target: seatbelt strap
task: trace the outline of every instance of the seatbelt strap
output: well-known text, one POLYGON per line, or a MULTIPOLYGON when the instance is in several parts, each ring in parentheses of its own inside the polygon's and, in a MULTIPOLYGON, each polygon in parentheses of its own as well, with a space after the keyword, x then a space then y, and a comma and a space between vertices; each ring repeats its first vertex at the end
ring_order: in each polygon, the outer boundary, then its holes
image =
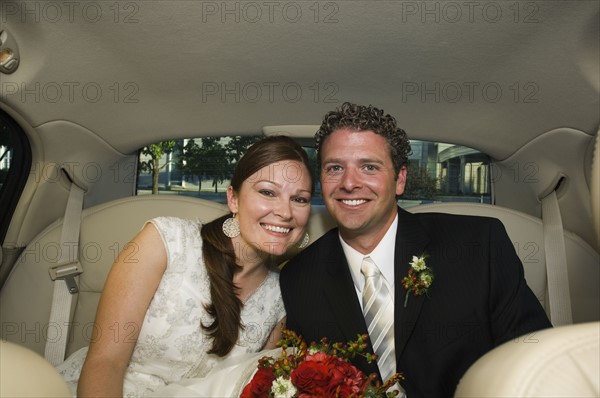
POLYGON ((553 326, 569 325, 573 323, 572 317, 570 287, 569 284, 563 226, 556 191, 554 190, 542 199, 542 213, 543 229, 548 288, 548 292, 550 311, 550 319, 553 326))
POLYGON ((45 358, 54 365, 58 365, 64 361, 69 330, 70 318, 73 295, 78 293, 77 278, 83 271, 78 259, 79 245, 79 237, 84 194, 84 190, 72 181, 63 221, 60 242, 60 256, 57 264, 49 269, 50 276, 54 283, 53 297, 49 323, 48 334, 45 349, 45 358))

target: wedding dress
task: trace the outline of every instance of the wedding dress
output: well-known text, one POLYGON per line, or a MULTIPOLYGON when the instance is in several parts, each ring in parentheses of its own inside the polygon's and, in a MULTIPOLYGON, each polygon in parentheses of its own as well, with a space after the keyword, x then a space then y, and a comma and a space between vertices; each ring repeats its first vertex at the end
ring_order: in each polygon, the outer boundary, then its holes
MULTIPOLYGON (((208 324, 213 320, 203 306, 211 301, 208 276, 203 261, 200 232, 201 224, 195 221, 169 217, 160 217, 150 221, 158 230, 163 240, 168 256, 167 268, 147 311, 124 379, 124 397, 146 396, 171 384, 190 378, 196 380, 205 376, 218 365, 226 367, 229 363, 238 363, 250 353, 253 358, 265 344, 273 327, 286 315, 279 287, 279 274, 275 271, 270 271, 264 281, 246 300, 241 312, 241 317, 244 327, 240 332, 237 343, 229 354, 223 358, 207 353, 213 341, 203 331, 199 324, 208 324)), ((80 373, 87 351, 86 347, 76 352, 57 368, 75 394, 80 373)), ((98 331, 102 333, 111 333, 117 338, 125 338, 135 325, 115 325, 115 329, 98 331)), ((220 381, 227 385, 227 378, 220 381)))
POLYGON ((163 388, 156 391, 148 396, 157 398, 172 397, 192 397, 196 398, 201 397, 238 398, 242 392, 243 388, 251 381, 252 377, 257 370, 258 360, 264 356, 279 358, 282 352, 281 347, 276 349, 268 350, 255 353, 244 354, 229 358, 214 366, 210 372, 203 377, 184 379, 178 382, 170 384, 163 388))

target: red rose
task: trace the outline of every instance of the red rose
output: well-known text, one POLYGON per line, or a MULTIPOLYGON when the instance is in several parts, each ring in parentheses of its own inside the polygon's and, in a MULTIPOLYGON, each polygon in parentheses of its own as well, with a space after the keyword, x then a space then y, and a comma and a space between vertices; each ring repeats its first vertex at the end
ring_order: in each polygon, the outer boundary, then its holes
POLYGON ((329 384, 330 376, 330 370, 326 364, 320 361, 303 361, 291 374, 291 380, 294 385, 299 391, 299 392, 317 396, 321 395, 321 397, 329 384))
POLYGON ((348 396, 352 393, 356 395, 363 390, 368 379, 364 373, 349 363, 339 358, 333 358, 331 364, 331 377, 330 382, 327 388, 331 396, 336 396, 336 390, 337 392, 337 396, 348 396))
POLYGON ((331 378, 327 389, 335 388, 337 386, 345 383, 347 377, 346 375, 346 371, 339 367, 346 363, 342 361, 332 361, 331 366, 330 374, 331 378))
POLYGON ((244 389, 240 397, 241 398, 269 398, 269 393, 272 383, 275 379, 275 375, 272 369, 268 368, 259 368, 253 377, 251 381, 244 389))

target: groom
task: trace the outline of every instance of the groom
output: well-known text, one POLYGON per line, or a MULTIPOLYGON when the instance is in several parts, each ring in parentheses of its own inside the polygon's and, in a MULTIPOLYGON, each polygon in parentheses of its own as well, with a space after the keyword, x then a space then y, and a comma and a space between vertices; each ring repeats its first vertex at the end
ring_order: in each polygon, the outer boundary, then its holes
MULTIPOLYGON (((358 358, 354 363, 368 374, 387 375, 395 371, 402 372, 406 379, 401 383, 408 397, 451 397, 461 377, 473 362, 492 348, 517 337, 551 326, 540 304, 525 282, 522 266, 502 225, 497 219, 443 214, 411 214, 397 207, 396 198, 404 193, 410 144, 404 131, 396 126, 396 119, 377 108, 345 103, 338 109, 327 114, 315 138, 320 166, 322 193, 327 208, 338 225, 290 261, 281 272, 281 288, 287 313, 287 327, 301 334, 307 342, 318 341, 325 335, 330 342, 348 342, 370 330, 370 347, 380 358, 377 364, 358 358), (432 281, 406 289, 401 281, 408 276, 412 256, 425 257, 425 274, 433 277, 432 281), (374 264, 379 271, 365 271, 365 263, 374 264), (387 323, 378 319, 390 317, 387 323)), ((413 269, 412 274, 419 278, 419 271, 413 269)))

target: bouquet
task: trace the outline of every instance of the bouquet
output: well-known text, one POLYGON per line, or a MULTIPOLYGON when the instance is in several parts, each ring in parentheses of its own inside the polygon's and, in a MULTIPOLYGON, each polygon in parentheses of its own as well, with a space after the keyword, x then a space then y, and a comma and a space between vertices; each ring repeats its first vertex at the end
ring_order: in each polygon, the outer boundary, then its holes
POLYGON ((259 398, 330 397, 394 397, 398 392, 385 393, 388 389, 403 378, 402 374, 397 373, 389 380, 382 384, 376 380, 376 374, 367 376, 348 361, 358 355, 364 356, 370 362, 376 359, 376 355, 362 352, 366 349, 367 335, 358 336, 357 340, 346 344, 337 343, 329 344, 325 338, 318 343, 312 342, 309 347, 302 338, 289 330, 284 330, 282 339, 277 343, 282 349, 282 357, 275 358, 268 356, 262 357, 259 361, 257 370, 249 384, 243 390, 240 398, 259 398))

